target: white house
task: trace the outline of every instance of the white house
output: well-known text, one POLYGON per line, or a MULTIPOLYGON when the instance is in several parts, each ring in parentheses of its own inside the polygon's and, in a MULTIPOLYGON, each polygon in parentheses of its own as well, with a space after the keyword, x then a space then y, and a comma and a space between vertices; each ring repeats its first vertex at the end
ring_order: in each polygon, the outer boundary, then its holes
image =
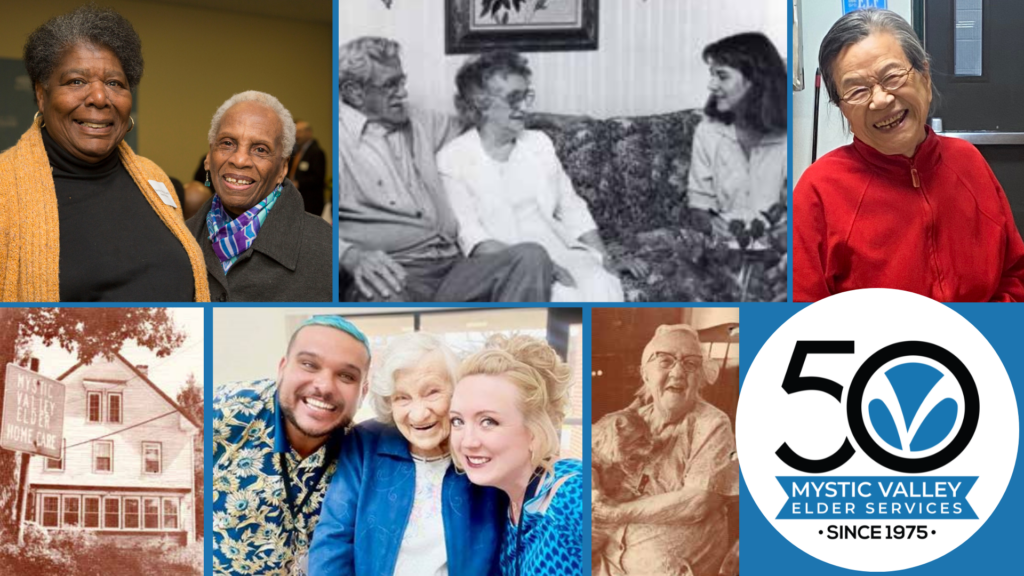
POLYGON ((65 401, 63 458, 59 460, 35 456, 30 461, 27 519, 51 529, 73 526, 96 531, 100 535, 130 541, 168 540, 185 544, 195 540, 193 465, 195 456, 193 438, 201 428, 179 405, 148 379, 145 366, 134 366, 118 353, 113 361, 88 365, 78 364, 57 379, 66 385, 65 401))

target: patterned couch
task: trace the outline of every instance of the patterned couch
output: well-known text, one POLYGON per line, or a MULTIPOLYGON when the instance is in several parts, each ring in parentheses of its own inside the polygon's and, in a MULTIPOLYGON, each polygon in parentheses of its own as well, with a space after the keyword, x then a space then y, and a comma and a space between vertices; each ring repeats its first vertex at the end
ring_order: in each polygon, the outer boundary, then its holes
MULTIPOLYGON (((560 158, 578 193, 587 200, 603 238, 613 256, 635 258, 647 264, 650 271, 645 278, 623 278, 628 301, 772 301, 786 298, 785 247, 783 238, 774 238, 770 250, 748 251, 736 248, 736 244, 713 239, 709 227, 687 209, 687 182, 694 130, 704 117, 699 110, 686 110, 660 115, 589 120, 545 130, 553 139, 560 158)), ((750 234, 734 230, 737 238, 750 234)))
MULTIPOLYGON (((687 209, 687 181, 694 130, 704 117, 698 109, 658 115, 564 122, 544 130, 553 139, 559 156, 578 193, 586 199, 611 254, 617 258, 634 258, 647 264, 649 272, 645 278, 623 277, 627 300, 659 302, 746 301, 782 301, 786 300, 785 237, 772 238, 772 249, 751 251, 735 248, 745 242, 727 242, 713 238, 709 228, 687 209)), ((341 288, 343 298, 349 280, 342 271, 341 288)), ((736 238, 749 235, 738 231, 736 238)))

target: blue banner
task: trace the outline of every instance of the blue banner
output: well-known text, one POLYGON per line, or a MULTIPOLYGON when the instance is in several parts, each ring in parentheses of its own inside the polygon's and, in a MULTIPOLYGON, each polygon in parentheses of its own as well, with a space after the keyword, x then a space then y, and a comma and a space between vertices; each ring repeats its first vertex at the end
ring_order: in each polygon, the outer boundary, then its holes
POLYGON ((887 9, 887 0, 843 0, 844 14, 860 9, 867 8, 874 8, 887 9))
POLYGON ((874 520, 947 519, 977 519, 977 515, 965 499, 979 477, 909 476, 785 476, 776 478, 789 497, 776 519, 870 519, 874 520))

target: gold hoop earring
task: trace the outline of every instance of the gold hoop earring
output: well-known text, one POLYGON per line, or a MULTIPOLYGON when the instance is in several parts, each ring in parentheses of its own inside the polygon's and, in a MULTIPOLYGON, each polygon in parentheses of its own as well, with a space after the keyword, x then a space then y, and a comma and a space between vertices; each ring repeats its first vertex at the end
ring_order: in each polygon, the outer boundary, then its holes
POLYGON ((135 127, 135 122, 133 118, 133 117, 130 116, 130 119, 132 123, 131 127, 130 127, 126 133, 131 132, 135 127))
MULTIPOLYGON (((34 116, 33 119, 33 124, 38 119, 40 115, 40 111, 37 111, 34 116)), ((45 120, 42 120, 39 127, 41 128, 45 127, 45 120)))

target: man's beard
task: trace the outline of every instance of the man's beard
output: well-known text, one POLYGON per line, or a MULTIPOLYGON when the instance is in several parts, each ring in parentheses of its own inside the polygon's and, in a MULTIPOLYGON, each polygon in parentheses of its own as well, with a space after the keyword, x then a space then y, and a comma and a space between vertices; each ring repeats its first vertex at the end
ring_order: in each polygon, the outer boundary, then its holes
MULTIPOLYGON (((306 429, 299 424, 292 408, 281 403, 280 406, 282 413, 287 421, 291 423, 296 429, 304 435, 311 438, 323 438, 328 436, 338 430, 347 430, 352 424, 352 417, 346 417, 336 426, 320 432, 312 432, 306 429)), ((343 405, 338 408, 344 410, 346 406, 343 405)))

